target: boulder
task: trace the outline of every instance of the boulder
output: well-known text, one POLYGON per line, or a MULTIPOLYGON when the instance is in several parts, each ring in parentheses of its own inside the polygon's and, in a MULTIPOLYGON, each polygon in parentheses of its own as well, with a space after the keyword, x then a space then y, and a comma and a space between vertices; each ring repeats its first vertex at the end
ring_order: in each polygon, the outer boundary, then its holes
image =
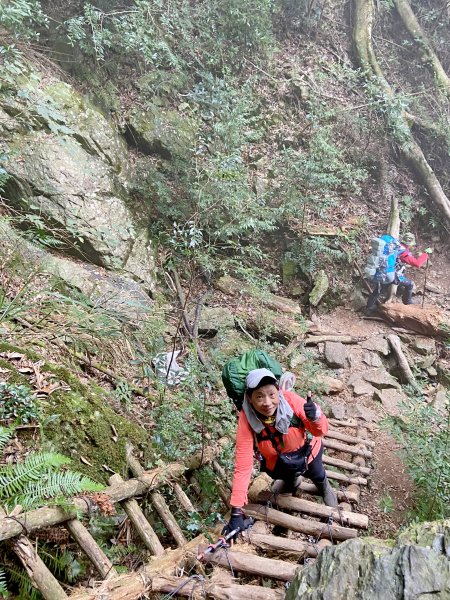
MULTIPOLYGON (((222 307, 212 307, 204 306, 201 311, 198 326, 198 330, 200 334, 215 335, 219 330, 230 329, 234 329, 235 325, 234 317, 232 313, 229 309, 222 307)), ((191 322, 194 318, 194 314, 190 314, 191 322)))
POLYGON ((349 416, 357 419, 361 419, 367 422, 378 422, 380 419, 379 415, 373 410, 369 408, 359 404, 354 404, 348 408, 348 412, 349 416))
POLYGON ((399 407, 401 403, 406 401, 407 399, 406 395, 402 392, 394 389, 382 389, 375 391, 375 396, 381 403, 383 407, 385 413, 391 416, 399 416, 401 412, 399 407))
POLYGON ((394 388, 401 389, 401 386, 399 382, 383 368, 379 368, 375 370, 370 370, 362 374, 362 378, 367 382, 378 389, 390 388, 394 388))
POLYGON ((214 287, 223 293, 227 295, 249 299, 257 306, 263 305, 272 310, 293 315, 301 315, 301 309, 298 303, 289 299, 275 295, 267 291, 263 293, 253 289, 249 286, 240 281, 229 276, 224 276, 214 282, 214 287))
POLYGON ((325 389, 325 394, 337 394, 345 390, 345 384, 340 380, 324 374, 318 374, 317 377, 317 382, 322 385, 325 389))
POLYGON ((414 361, 417 367, 422 369, 426 369, 430 367, 435 363, 436 359, 436 355, 432 354, 429 354, 429 355, 421 357, 420 359, 414 361))
POLYGON ((362 342, 361 347, 364 349, 374 351, 387 357, 390 353, 390 348, 387 340, 381 335, 376 336, 370 337, 366 340, 362 342))
POLYGON ((360 378, 352 382, 351 386, 353 391, 353 395, 357 397, 362 396, 369 396, 371 399, 374 396, 376 389, 369 383, 360 378))
POLYGON ((139 231, 133 212, 132 201, 128 193, 127 162, 127 151, 125 143, 108 120, 94 107, 70 86, 46 75, 41 82, 39 74, 30 73, 27 80, 23 80, 14 95, 0 99, 0 164, 10 175, 4 190, 5 200, 20 213, 26 215, 24 222, 30 229, 37 219, 46 236, 58 240, 55 249, 101 267, 116 270, 122 268, 145 283, 148 289, 154 288, 155 266, 153 250, 144 230, 139 231))
POLYGON ((432 404, 433 408, 437 411, 443 415, 447 415, 450 401, 450 393, 444 386, 440 385, 436 388, 436 392, 432 404))
POLYGON ((324 353, 325 360, 328 366, 332 368, 345 368, 347 361, 347 351, 345 345, 340 342, 332 342, 328 341, 325 342, 324 353))
POLYGON ((340 403, 333 402, 328 404, 330 404, 330 411, 331 417, 336 419, 338 420, 342 420, 346 419, 347 415, 347 410, 346 406, 340 403))
POLYGON ((373 352, 367 352, 363 354, 362 361, 369 366, 378 368, 383 366, 383 363, 380 357, 377 353, 373 352))
POLYGON ((428 337, 416 336, 412 343, 412 348, 418 353, 424 356, 432 355, 436 355, 436 341, 428 337))
POLYGON ((320 302, 328 290, 329 286, 329 280, 327 275, 324 270, 320 270, 315 280, 313 288, 309 295, 309 299, 311 306, 317 306, 320 302))
POLYGON ((450 520, 441 522, 421 524, 402 534, 395 543, 371 538, 356 538, 337 545, 324 548, 314 563, 296 572, 295 577, 285 596, 285 600, 386 600, 424 600, 434 598, 444 600, 450 598, 450 520))

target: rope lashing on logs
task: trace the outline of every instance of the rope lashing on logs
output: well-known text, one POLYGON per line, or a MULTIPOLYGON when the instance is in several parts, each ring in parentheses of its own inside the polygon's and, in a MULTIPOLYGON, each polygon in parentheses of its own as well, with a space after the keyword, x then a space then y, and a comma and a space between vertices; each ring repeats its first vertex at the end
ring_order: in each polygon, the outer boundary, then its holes
POLYGON ((206 599, 205 578, 201 575, 194 574, 189 577, 184 581, 175 589, 171 592, 165 596, 164 596, 162 600, 169 600, 177 595, 179 591, 183 589, 186 585, 192 581, 195 581, 193 588, 190 593, 189 598, 193 597, 192 595, 197 585, 201 584, 202 588, 202 592, 205 599, 206 599))

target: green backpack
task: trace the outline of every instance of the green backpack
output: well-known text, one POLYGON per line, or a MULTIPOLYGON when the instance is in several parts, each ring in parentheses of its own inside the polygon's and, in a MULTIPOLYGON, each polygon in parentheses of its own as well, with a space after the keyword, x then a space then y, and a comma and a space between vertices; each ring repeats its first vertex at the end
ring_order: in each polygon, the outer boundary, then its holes
POLYGON ((222 380, 228 395, 233 401, 237 409, 241 411, 246 387, 245 382, 247 374, 252 370, 262 368, 268 368, 275 376, 279 380, 282 374, 282 368, 279 362, 273 359, 265 352, 261 350, 251 350, 241 355, 230 360, 226 363, 222 371, 222 380))

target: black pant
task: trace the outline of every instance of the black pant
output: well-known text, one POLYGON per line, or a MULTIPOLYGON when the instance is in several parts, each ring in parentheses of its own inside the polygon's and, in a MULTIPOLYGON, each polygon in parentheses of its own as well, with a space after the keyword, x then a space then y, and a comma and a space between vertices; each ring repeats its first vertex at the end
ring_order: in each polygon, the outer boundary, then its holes
POLYGON ((323 448, 322 442, 320 450, 314 459, 309 463, 307 471, 302 475, 309 479, 314 483, 320 483, 324 481, 326 475, 322 460, 323 448))
MULTIPOLYGON (((374 289, 369 296, 367 302, 366 308, 369 310, 375 310, 377 307, 377 301, 380 295, 387 295, 393 283, 384 284, 380 283, 376 283, 374 289)), ((397 282, 402 296, 402 300, 404 304, 410 304, 412 299, 413 283, 412 281, 404 277, 403 276, 402 280, 397 282)))

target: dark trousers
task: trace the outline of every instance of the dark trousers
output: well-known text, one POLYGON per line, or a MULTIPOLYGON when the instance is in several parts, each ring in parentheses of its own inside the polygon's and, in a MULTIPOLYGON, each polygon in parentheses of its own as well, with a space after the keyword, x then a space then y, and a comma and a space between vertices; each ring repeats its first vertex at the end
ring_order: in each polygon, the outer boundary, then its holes
POLYGON ((320 483, 324 481, 326 475, 322 460, 323 448, 322 442, 320 450, 314 459, 309 463, 307 471, 302 476, 310 479, 314 483, 320 483))
MULTIPOLYGON (((387 295, 390 289, 393 284, 391 283, 385 284, 377 283, 368 298, 366 308, 369 310, 375 310, 377 307, 377 302, 378 298, 382 295, 387 295)), ((404 304, 410 304, 412 299, 413 283, 412 281, 404 277, 403 276, 402 280, 397 282, 402 299, 404 304)))

